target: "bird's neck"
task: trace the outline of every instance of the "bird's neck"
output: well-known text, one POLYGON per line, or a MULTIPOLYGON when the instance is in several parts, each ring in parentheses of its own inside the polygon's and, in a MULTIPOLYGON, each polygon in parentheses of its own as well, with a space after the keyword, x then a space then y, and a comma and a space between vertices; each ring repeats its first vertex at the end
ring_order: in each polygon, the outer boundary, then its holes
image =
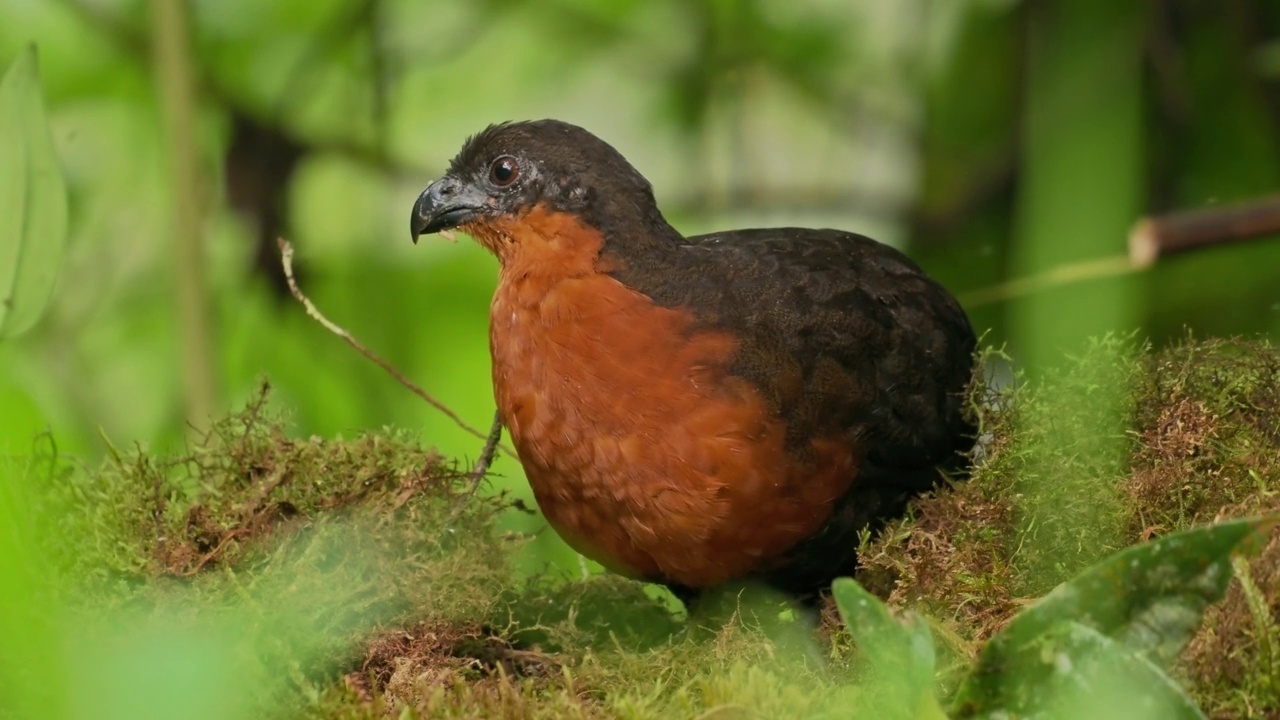
POLYGON ((518 282, 547 288, 560 280, 619 270, 640 257, 656 258, 672 251, 681 240, 679 234, 659 216, 632 223, 586 220, 576 214, 561 211, 539 204, 516 216, 505 217, 470 225, 463 228, 497 257, 500 263, 500 283, 518 282))

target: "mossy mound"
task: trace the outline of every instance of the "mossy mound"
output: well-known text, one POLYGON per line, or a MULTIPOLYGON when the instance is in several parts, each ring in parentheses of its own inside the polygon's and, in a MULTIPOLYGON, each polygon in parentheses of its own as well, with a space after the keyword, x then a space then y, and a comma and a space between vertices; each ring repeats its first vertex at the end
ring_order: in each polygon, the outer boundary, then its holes
MULTIPOLYGON (((972 659, 979 646, 1026 604, 1085 565, 1120 548, 1176 530, 1228 518, 1280 512, 1280 351, 1262 343, 1221 340, 1183 343, 1154 353, 1128 341, 1108 340, 1040 380, 1016 382, 996 396, 982 397, 985 460, 969 479, 916 502, 913 516, 887 529, 865 548, 860 581, 895 605, 919 608, 938 623, 958 664, 972 659)), ((1226 601, 1211 609, 1200 632, 1187 651, 1178 672, 1211 717, 1276 717, 1280 712, 1280 636, 1273 621, 1280 607, 1280 545, 1274 539, 1260 556, 1240 565, 1226 601)))
MULTIPOLYGON (((50 593, 85 638, 137 634, 137 628, 194 627, 218 639, 219 652, 192 667, 234 674, 235 701, 222 716, 631 718, 672 717, 843 717, 856 691, 856 654, 828 606, 819 633, 802 622, 778 621, 774 602, 741 600, 738 613, 708 629, 692 628, 634 582, 604 575, 574 582, 513 579, 512 560, 524 539, 498 535, 493 522, 509 503, 502 497, 471 495, 468 472, 393 430, 346 439, 293 439, 260 399, 177 458, 118 452, 99 469, 86 469, 59 457, 31 463, 46 480, 38 494, 42 561, 51 569, 50 593)), ((979 463, 970 477, 916 502, 910 516, 865 541, 860 582, 898 607, 918 609, 930 617, 944 653, 944 688, 1009 617, 1055 584, 1122 546, 1221 517, 1280 511, 1280 351, 1263 344, 1238 341, 1189 342, 1154 352, 1127 340, 1107 340, 1055 371, 974 394, 983 432, 979 463)), ((1261 556, 1240 565, 1227 601, 1212 610, 1177 670, 1206 711, 1217 717, 1275 717, 1280 711, 1280 633, 1274 620, 1280 601, 1280 545, 1273 541, 1261 556)), ((997 376, 1002 362, 992 353, 987 364, 997 376)))

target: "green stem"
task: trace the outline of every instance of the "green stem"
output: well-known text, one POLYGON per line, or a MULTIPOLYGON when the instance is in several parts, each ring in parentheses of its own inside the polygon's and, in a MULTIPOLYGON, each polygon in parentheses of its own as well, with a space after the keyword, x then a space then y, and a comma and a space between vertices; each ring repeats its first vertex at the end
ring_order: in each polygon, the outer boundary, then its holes
POLYGON ((1140 272, 1142 268, 1132 263, 1129 257, 1117 255, 1065 264, 1053 267, 1043 272, 970 291, 959 296, 959 300, 967 309, 1018 299, 1040 292, 1083 282, 1121 276, 1140 272))
POLYGON ((186 0, 152 0, 153 48, 160 103, 165 124, 173 198, 172 213, 174 288, 180 346, 184 408, 187 421, 198 429, 206 426, 213 411, 217 390, 212 361, 212 333, 203 248, 200 235, 202 224, 199 168, 195 136, 196 104, 188 29, 186 0))

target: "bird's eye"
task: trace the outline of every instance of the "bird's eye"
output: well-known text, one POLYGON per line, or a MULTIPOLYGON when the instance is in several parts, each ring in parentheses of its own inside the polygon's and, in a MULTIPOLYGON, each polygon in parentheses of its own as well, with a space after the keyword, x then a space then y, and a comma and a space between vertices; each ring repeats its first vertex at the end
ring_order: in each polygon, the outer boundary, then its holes
POLYGON ((519 166, 515 158, 508 156, 502 156, 493 161, 490 168, 490 181, 495 185, 499 187, 504 187, 509 185, 515 181, 519 175, 519 166))

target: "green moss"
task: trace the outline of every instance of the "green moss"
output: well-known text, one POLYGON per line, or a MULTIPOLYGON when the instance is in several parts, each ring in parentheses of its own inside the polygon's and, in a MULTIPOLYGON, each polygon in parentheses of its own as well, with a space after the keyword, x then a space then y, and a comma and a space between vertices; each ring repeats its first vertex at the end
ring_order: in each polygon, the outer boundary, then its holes
POLYGON ((469 478, 452 464, 392 431, 345 439, 291 438, 265 408, 265 395, 243 412, 219 423, 184 456, 158 459, 141 450, 116 454, 103 468, 87 472, 69 465, 45 493, 46 551, 65 575, 64 594, 73 614, 101 642, 116 643, 115 628, 159 624, 187 626, 219 638, 254 692, 247 702, 258 710, 303 707, 356 661, 379 628, 419 621, 475 626, 496 614, 509 585, 511 544, 491 532, 502 499, 468 497, 469 478))
MULTIPOLYGON (((268 409, 264 397, 222 422, 183 456, 162 458, 138 449, 118 453, 101 468, 89 469, 55 456, 32 462, 44 511, 34 519, 69 622, 88 649, 146 634, 188 639, 162 646, 172 659, 193 639, 213 643, 197 654, 210 674, 234 669, 236 699, 246 716, 622 718, 689 717, 843 717, 856 693, 857 654, 828 607, 818 634, 802 622, 778 621, 776 603, 731 595, 727 623, 692 629, 640 585, 610 575, 570 582, 512 581, 511 561, 523 540, 497 535, 493 522, 503 498, 468 495, 467 472, 392 430, 336 439, 294 438, 268 409)), ((864 542, 860 580, 894 605, 923 611, 935 628, 944 690, 951 687, 987 637, 1041 593, 1117 547, 1218 517, 1280 511, 1280 351, 1255 342, 1191 342, 1153 352, 1128 339, 1105 339, 1058 370, 974 394, 984 434, 980 463, 970 477, 914 503, 912 515, 864 542)), ((1243 565, 1226 602, 1212 610, 1178 670, 1211 716, 1264 717, 1280 708, 1280 545, 1273 541, 1260 558, 1243 565)), ((991 352, 985 360, 995 377, 1001 357, 991 352)))
MULTIPOLYGON (((1032 383, 1019 377, 998 394, 978 397, 986 437, 982 462, 970 479, 916 502, 912 516, 893 526, 865 548, 861 580, 895 605, 919 608, 937 619, 959 663, 1027 603, 1096 558, 1123 546, 1220 518, 1280 511, 1280 350, 1255 341, 1189 341, 1155 352, 1118 338, 1096 342, 1089 352, 1032 383)), ((1280 548, 1274 540, 1259 557, 1246 565, 1256 591, 1252 608, 1239 582, 1234 583, 1225 602, 1211 610, 1186 654, 1179 672, 1211 717, 1272 717, 1280 708, 1272 651, 1280 641, 1273 619, 1280 608, 1280 548)), ((999 362, 999 355, 987 355, 988 368, 999 362)))

